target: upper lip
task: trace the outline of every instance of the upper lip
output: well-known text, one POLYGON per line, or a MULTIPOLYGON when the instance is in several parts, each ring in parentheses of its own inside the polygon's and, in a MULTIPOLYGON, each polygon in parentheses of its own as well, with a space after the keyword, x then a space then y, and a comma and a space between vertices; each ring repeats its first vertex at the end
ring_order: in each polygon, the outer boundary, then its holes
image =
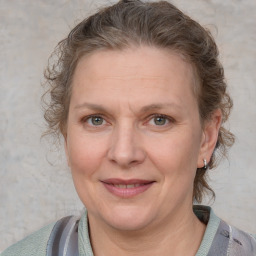
POLYGON ((104 183, 116 185, 123 184, 123 185, 138 184, 148 184, 154 182, 153 180, 149 180, 137 179, 129 179, 127 180, 115 178, 109 178, 111 179, 100 180, 104 183))

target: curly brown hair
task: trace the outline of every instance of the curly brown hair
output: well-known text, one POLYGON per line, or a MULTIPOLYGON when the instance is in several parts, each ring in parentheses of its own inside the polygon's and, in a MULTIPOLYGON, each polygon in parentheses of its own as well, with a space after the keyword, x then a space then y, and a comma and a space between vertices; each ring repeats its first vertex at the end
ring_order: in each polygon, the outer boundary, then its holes
MULTIPOLYGON (((69 33, 68 37, 59 42, 52 56, 54 60, 53 64, 49 63, 45 73, 46 82, 48 89, 44 96, 45 118, 48 124, 48 133, 66 136, 66 124, 68 115, 72 84, 72 80, 77 64, 82 57, 101 49, 121 50, 133 46, 146 45, 179 52, 192 64, 194 68, 200 84, 194 89, 198 102, 199 110, 202 123, 206 120, 211 118, 212 113, 217 109, 220 109, 222 113, 222 124, 219 131, 217 143, 214 152, 208 165, 208 169, 214 168, 222 156, 226 156, 227 150, 234 142, 234 137, 232 133, 225 129, 223 125, 228 119, 232 105, 232 101, 226 90, 227 85, 225 81, 223 68, 218 59, 218 50, 211 33, 171 4, 165 1, 155 2, 143 2, 139 0, 123 0, 109 7, 102 9, 95 14, 82 21, 69 33)), ((201 202, 205 192, 211 192, 212 196, 215 196, 214 192, 207 182, 207 172, 202 168, 198 168, 194 182, 193 200, 201 202)))

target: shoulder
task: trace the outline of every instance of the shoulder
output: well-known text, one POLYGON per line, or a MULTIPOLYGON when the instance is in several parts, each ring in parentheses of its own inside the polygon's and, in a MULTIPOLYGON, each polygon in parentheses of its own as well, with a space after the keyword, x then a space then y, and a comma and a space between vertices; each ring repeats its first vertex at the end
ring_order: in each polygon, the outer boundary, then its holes
POLYGON ((78 255, 78 224, 81 217, 75 216, 67 216, 43 228, 8 248, 0 256, 43 256, 50 255, 52 256, 57 254, 62 255, 78 255))
POLYGON ((222 220, 217 216, 216 216, 211 208, 206 206, 194 206, 194 211, 198 218, 207 225, 206 229, 201 245, 197 254, 197 256, 207 255, 212 256, 219 255, 217 256, 227 255, 228 251, 228 255, 245 256, 252 256, 256 255, 256 241, 254 236, 239 229, 233 226, 222 220))
POLYGON ((212 246, 213 251, 215 252, 221 248, 226 248, 226 249, 229 253, 229 255, 243 255, 252 256, 256 255, 256 241, 254 236, 239 229, 234 226, 230 225, 224 221, 222 219, 221 221, 218 230, 215 236, 213 245, 212 246))
POLYGON ((49 238, 52 231, 56 223, 56 222, 44 227, 20 241, 11 246, 1 253, 1 256, 33 256, 45 256, 46 254, 46 249, 49 238))

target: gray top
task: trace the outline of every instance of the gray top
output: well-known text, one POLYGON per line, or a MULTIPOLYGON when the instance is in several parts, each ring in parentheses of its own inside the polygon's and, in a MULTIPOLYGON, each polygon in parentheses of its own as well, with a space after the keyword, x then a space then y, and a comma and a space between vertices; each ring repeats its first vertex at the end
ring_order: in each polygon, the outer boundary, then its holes
MULTIPOLYGON (((198 218, 207 225, 203 239, 196 255, 194 256, 223 256, 215 252, 217 250, 221 250, 221 246, 225 247, 226 246, 228 250, 228 254, 222 254, 225 255, 250 255, 248 254, 238 254, 235 252, 240 252, 241 248, 243 248, 242 244, 247 246, 252 246, 248 249, 253 251, 251 255, 256 255, 256 244, 255 237, 230 226, 218 218, 214 213, 210 207, 204 206, 194 206, 194 211, 198 218), (217 243, 217 247, 212 246, 217 241, 221 241, 217 243)), ((53 223, 36 232, 17 243, 6 249, 0 256, 46 256, 46 249, 49 244, 51 233, 56 223, 53 223)), ((81 217, 78 227, 78 242, 79 256, 93 256, 89 235, 87 213, 86 209, 81 217)), ((72 226, 71 221, 70 224, 72 226)))
MULTIPOLYGON (((196 255, 194 256, 234 256, 244 256, 242 255, 251 256, 256 256, 256 242, 254 237, 235 228, 230 226, 216 216, 211 208, 207 206, 202 206, 198 205, 194 207, 194 212, 201 221, 207 225, 204 236, 196 255), (233 229, 231 233, 230 229, 233 229), (231 237, 233 233, 234 237, 231 237), (240 241, 242 241, 242 245, 240 241)), ((87 215, 85 211, 79 225, 79 256, 93 256, 93 254, 90 242, 88 230, 88 224, 87 215)))

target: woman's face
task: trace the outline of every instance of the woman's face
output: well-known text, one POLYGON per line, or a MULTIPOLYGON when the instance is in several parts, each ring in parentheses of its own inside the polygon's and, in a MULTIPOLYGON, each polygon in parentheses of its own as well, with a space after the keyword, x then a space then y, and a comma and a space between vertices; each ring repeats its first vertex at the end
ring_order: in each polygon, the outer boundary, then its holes
POLYGON ((81 59, 75 71, 67 125, 66 152, 76 189, 81 199, 88 211, 89 218, 95 219, 100 223, 122 230, 137 230, 156 224, 165 223, 171 218, 179 215, 192 208, 193 183, 197 167, 203 167, 203 158, 210 156, 205 149, 206 134, 201 128, 197 102, 193 92, 196 82, 191 65, 185 61, 176 53, 149 47, 117 51, 99 51, 81 59))

